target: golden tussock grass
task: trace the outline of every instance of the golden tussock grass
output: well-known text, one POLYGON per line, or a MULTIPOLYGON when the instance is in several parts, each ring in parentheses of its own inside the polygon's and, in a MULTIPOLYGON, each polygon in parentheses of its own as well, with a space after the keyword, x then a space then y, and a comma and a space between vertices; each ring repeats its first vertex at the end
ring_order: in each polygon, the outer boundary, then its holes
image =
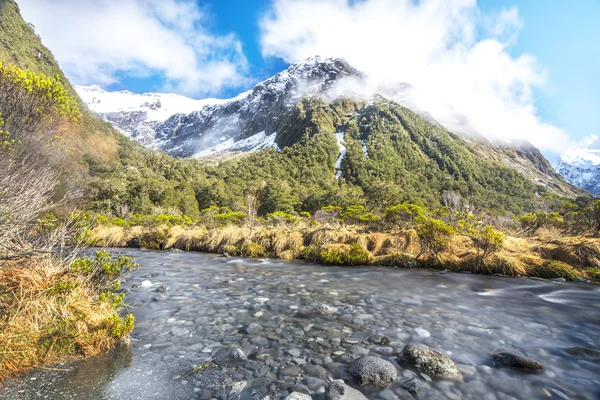
MULTIPOLYGON (((325 225, 318 227, 268 227, 260 226, 253 229, 231 225, 219 228, 196 227, 192 228, 171 227, 167 248, 173 248, 240 255, 269 256, 288 260, 302 257, 308 253, 316 254, 322 249, 326 250, 333 246, 343 250, 354 243, 370 254, 375 265, 403 266, 415 266, 414 258, 420 253, 419 239, 414 229, 373 232, 357 226, 343 226, 325 225)), ((441 253, 435 263, 425 257, 418 265, 470 272, 519 276, 562 277, 569 279, 580 277, 596 280, 600 273, 596 270, 600 265, 600 239, 594 238, 548 236, 522 237, 507 236, 501 250, 482 262, 477 258, 478 252, 472 240, 465 235, 453 235, 448 251, 441 253)), ((103 245, 125 242, 123 228, 96 228, 96 236, 103 245)), ((142 228, 136 227, 127 230, 130 236, 140 235, 142 228)))
POLYGON ((114 308, 110 302, 100 301, 98 291, 81 275, 70 273, 61 262, 48 258, 29 259, 26 263, 4 263, 0 268, 0 380, 30 369, 74 357, 89 357, 111 348, 121 339, 114 335, 112 322, 116 322, 114 308))

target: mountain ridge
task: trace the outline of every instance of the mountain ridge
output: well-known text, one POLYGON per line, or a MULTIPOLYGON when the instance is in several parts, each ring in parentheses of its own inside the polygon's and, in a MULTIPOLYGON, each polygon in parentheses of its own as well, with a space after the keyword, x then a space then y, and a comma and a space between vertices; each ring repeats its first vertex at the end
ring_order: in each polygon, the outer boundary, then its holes
POLYGON ((568 182, 574 185, 586 190, 596 196, 600 195, 600 138, 593 134, 585 137, 561 154, 555 168, 568 182))

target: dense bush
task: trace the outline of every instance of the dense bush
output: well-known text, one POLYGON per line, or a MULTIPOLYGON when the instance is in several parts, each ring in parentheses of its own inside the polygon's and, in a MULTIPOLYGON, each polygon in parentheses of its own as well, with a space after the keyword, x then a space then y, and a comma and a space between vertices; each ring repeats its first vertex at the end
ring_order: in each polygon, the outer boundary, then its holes
POLYGON ((496 231, 492 226, 485 226, 472 237, 472 239, 478 252, 477 259, 477 263, 480 264, 484 263, 488 258, 502 249, 504 245, 505 235, 501 232, 496 231))
POLYGON ((452 237, 455 233, 455 229, 441 220, 427 217, 422 217, 415 221, 417 222, 415 228, 419 239, 420 251, 416 258, 417 260, 424 254, 428 254, 432 257, 434 262, 438 261, 439 254, 448 249, 452 237))
POLYGON ((327 265, 348 265, 352 266, 357 265, 364 265, 369 264, 371 260, 371 256, 369 252, 363 249, 358 244, 354 243, 349 246, 336 246, 326 247, 320 250, 316 259, 317 262, 327 265))

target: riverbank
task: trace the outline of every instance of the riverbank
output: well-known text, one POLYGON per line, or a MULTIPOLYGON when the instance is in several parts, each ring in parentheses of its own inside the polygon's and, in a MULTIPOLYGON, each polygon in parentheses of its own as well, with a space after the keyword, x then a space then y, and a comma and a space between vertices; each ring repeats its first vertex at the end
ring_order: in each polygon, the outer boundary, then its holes
POLYGON ((71 264, 55 257, 33 257, 16 262, 4 261, 0 266, 0 380, 18 375, 29 370, 64 361, 91 357, 110 349, 119 343, 127 343, 134 324, 134 315, 122 316, 123 295, 117 293, 121 275, 132 270, 135 266, 128 257, 123 257, 112 260, 108 252, 100 251, 92 258, 78 258, 71 264))
POLYGON ((204 226, 172 226, 166 225, 150 227, 140 226, 123 227, 106 225, 99 225, 92 230, 91 235, 99 246, 116 247, 132 247, 170 250, 197 251, 255 258, 268 257, 286 260, 303 259, 327 265, 372 265, 394 267, 422 267, 447 269, 453 271, 468 271, 476 273, 535 277, 556 279, 600 281, 600 239, 580 236, 557 237, 552 234, 529 237, 506 236, 501 247, 489 257, 482 258, 480 248, 470 236, 457 234, 450 236, 447 248, 434 256, 422 251, 422 244, 415 229, 377 231, 373 232, 358 226, 344 226, 324 225, 317 227, 248 227, 232 225, 212 228, 204 226))

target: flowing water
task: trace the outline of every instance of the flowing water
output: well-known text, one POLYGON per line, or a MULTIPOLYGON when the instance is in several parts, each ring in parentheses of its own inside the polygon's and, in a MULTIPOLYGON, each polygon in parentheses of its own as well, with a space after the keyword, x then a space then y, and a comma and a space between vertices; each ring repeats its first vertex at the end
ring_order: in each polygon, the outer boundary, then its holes
POLYGON ((403 387, 415 374, 396 365, 396 354, 408 343, 422 343, 450 355, 463 373, 464 383, 432 380, 425 376, 418 377, 419 392, 415 396, 421 399, 600 399, 600 359, 570 355, 563 349, 573 346, 600 348, 600 285, 580 283, 560 283, 531 279, 447 273, 423 270, 344 267, 327 267, 300 262, 230 258, 194 253, 177 253, 122 250, 116 253, 132 255, 141 266, 122 286, 128 289, 127 300, 137 321, 130 346, 90 360, 56 365, 7 382, 0 392, 1 399, 245 399, 284 398, 292 391, 308 393, 315 399, 324 399, 324 387, 330 379, 348 379, 344 366, 354 358, 369 354, 392 361, 398 369, 398 382, 384 390, 361 390, 369 399, 413 399, 403 387), (495 367, 490 353, 501 349, 523 353, 545 365, 544 373, 530 374, 495 367), (218 350, 238 345, 248 355, 249 363, 240 367, 220 367, 207 363, 218 350), (337 311, 331 316, 305 316, 306 312, 323 303, 330 305, 337 311), (156 292, 160 285, 170 287, 166 293, 156 292), (193 372, 194 367, 205 363, 206 367, 193 372))

